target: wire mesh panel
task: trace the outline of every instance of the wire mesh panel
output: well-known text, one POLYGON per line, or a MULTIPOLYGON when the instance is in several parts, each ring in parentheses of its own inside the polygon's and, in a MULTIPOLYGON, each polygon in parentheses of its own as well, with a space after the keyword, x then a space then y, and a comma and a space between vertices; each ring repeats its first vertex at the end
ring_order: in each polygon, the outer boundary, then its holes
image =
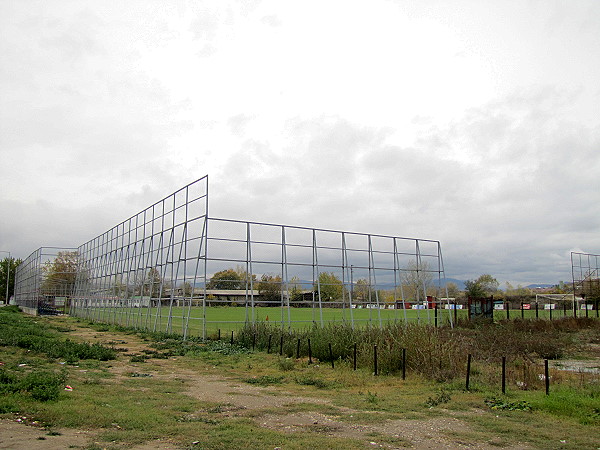
POLYGON ((20 306, 35 311, 51 313, 57 308, 63 309, 73 294, 79 263, 78 251, 74 248, 41 247, 30 254, 17 268, 15 279, 15 301, 20 306))
MULTIPOLYGON (((438 287, 446 285, 440 245, 438 241, 413 239, 378 235, 213 218, 209 218, 207 245, 207 277, 206 306, 203 313, 209 332, 230 328, 232 323, 250 323, 267 322, 280 324, 284 327, 318 325, 333 322, 344 322, 352 325, 368 323, 380 326, 385 322, 399 320, 432 320, 430 310, 435 305, 428 298, 441 296, 438 287)), ((448 308, 446 321, 453 322, 448 308)))
MULTIPOLYGON (((156 331, 205 336, 235 329, 245 324, 270 323, 283 327, 322 326, 330 322, 348 323, 352 326, 364 324, 380 326, 389 321, 404 320, 431 321, 431 308, 435 307, 434 297, 448 297, 447 293, 441 295, 439 286, 445 286, 444 268, 439 241, 214 218, 208 216, 208 177, 205 176, 157 202, 82 245, 72 253, 76 268, 68 295, 71 314, 94 320, 156 331)), ((36 253, 23 263, 17 291, 23 299, 40 295, 40 282, 35 275, 43 263, 36 253)), ((447 308, 447 319, 452 325, 452 316, 447 308)))
POLYGON ((207 177, 203 177, 168 196, 79 247, 80 265, 73 302, 71 302, 71 313, 96 320, 152 330, 187 334, 191 310, 194 300, 195 287, 205 285, 206 227, 208 201, 208 190, 207 177))
MULTIPOLYGON (((600 300, 600 255, 585 253, 571 252, 571 260, 574 294, 583 299, 583 307, 588 308, 587 304, 597 307, 600 300)), ((576 303, 574 300, 573 307, 576 308, 576 303)))

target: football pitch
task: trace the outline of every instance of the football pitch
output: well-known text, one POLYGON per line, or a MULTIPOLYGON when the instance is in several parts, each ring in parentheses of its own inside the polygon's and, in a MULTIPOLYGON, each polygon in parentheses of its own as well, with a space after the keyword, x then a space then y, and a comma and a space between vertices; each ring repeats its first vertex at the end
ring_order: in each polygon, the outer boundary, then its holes
MULTIPOLYGON (((391 322, 405 322, 436 325, 436 311, 432 310, 356 308, 338 308, 256 307, 252 308, 225 306, 213 306, 204 308, 195 306, 189 308, 164 306, 160 308, 101 308, 88 311, 86 317, 92 320, 156 331, 160 331, 191 336, 201 336, 205 333, 206 337, 227 336, 243 327, 247 323, 264 323, 280 327, 300 329, 328 323, 349 324, 354 323, 355 326, 379 326, 391 322), (184 332, 187 322, 187 333, 184 332)), ((453 310, 439 309, 437 313, 437 326, 449 323, 451 317, 461 319, 467 317, 467 310, 457 310, 455 315, 453 310)), ((536 318, 536 312, 532 310, 509 310, 508 319, 526 318, 531 319, 536 318)), ((507 318, 507 310, 494 311, 494 318, 499 321, 507 318)), ((549 310, 539 310, 538 319, 550 319, 549 310)), ((554 311, 553 319, 563 318, 563 311, 554 311)))

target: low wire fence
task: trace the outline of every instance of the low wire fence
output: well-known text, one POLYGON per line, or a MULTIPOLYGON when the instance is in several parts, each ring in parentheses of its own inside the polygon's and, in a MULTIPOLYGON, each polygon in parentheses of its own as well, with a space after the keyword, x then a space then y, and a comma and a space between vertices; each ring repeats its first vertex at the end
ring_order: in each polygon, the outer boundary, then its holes
POLYGON ((266 325, 247 326, 237 333, 211 335, 212 339, 224 340, 258 351, 262 351, 305 363, 335 367, 341 364, 347 368, 371 370, 374 375, 388 374, 404 378, 414 375, 445 383, 452 382, 466 389, 495 389, 504 393, 508 390, 546 390, 547 395, 554 388, 567 387, 597 390, 600 382, 600 369, 596 361, 588 359, 576 360, 567 357, 571 354, 579 352, 581 343, 573 343, 569 337, 574 331, 589 330, 592 336, 600 330, 600 320, 568 317, 553 322, 527 319, 486 325, 464 322, 455 328, 401 323, 378 327, 352 328, 346 325, 330 324, 326 326, 300 330, 284 330, 266 325))

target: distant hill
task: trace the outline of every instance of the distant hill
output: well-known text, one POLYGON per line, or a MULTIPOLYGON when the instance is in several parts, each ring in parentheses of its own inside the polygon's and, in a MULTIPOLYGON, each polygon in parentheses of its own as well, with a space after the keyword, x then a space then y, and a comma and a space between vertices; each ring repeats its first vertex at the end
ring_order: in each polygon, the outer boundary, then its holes
POLYGON ((535 284, 530 284, 526 286, 526 288, 535 289, 535 288, 542 289, 550 288, 556 286, 557 283, 553 284, 545 284, 539 283, 541 284, 537 284, 533 283, 535 284))
MULTIPOLYGON (((459 290, 465 290, 465 281, 452 278, 447 278, 445 279, 446 283, 452 283, 456 284, 459 290)), ((434 281, 434 285, 439 288, 439 281, 440 280, 436 279, 434 281)), ((443 281, 442 279, 442 283, 443 285, 443 281)))

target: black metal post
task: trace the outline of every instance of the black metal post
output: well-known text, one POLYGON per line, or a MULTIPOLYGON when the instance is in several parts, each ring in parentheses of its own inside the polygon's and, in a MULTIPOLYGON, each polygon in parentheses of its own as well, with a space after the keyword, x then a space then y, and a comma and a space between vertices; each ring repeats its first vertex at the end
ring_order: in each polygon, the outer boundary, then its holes
POLYGON ((300 357, 300 339, 297 339, 297 347, 296 358, 299 359, 300 357))
POLYGON ((470 375, 471 361, 472 355, 470 354, 468 354, 467 365, 466 380, 466 384, 465 386, 467 391, 469 391, 470 379, 470 375))
POLYGON ((454 302, 454 323, 456 326, 457 320, 457 302, 454 302))
POLYGON ((402 379, 405 380, 406 378, 406 348, 403 348, 402 351, 402 379))
POLYGON ((535 314, 537 320, 539 317, 539 306, 537 301, 536 300, 535 309, 535 314))
POLYGON ((524 319, 524 304, 525 303, 521 302, 521 318, 524 319))
POLYGON ((566 317, 567 315, 567 307, 566 303, 563 303, 563 316, 566 317))
POLYGON ((233 345, 234 341, 234 331, 231 331, 231 345, 233 345))
POLYGON ((549 320, 552 321, 553 319, 552 315, 553 307, 552 309, 553 304, 550 304, 549 316, 549 320))
POLYGON ((281 357, 283 354, 283 343, 284 339, 283 335, 281 335, 280 340, 280 346, 279 353, 281 357))
POLYGON ((272 335, 269 335, 268 344, 268 349, 267 353, 270 353, 271 349, 272 337, 272 335))
POLYGON ((506 314, 506 319, 509 320, 510 320, 510 315, 509 308, 510 304, 509 302, 505 302, 506 314))
POLYGON ((378 372, 377 355, 377 345, 374 345, 374 375, 378 376, 378 372))
POLYGON ((221 338, 221 330, 219 327, 218 332, 218 339, 220 342, 221 338))
POLYGON ((549 395, 550 378, 549 375, 549 366, 548 359, 546 359, 544 360, 545 366, 545 385, 546 395, 549 395))
POLYGON ((438 307, 437 302, 434 307, 434 322, 436 329, 438 326, 438 307))

